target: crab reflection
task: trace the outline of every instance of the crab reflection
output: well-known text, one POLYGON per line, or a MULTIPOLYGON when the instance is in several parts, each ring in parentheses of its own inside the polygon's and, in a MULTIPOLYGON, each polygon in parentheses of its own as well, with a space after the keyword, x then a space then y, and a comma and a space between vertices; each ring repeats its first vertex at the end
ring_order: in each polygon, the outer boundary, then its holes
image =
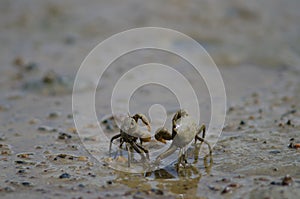
MULTIPOLYGON (((144 177, 148 177, 156 179, 167 179, 186 178, 188 179, 195 178, 202 175, 197 167, 195 166, 198 161, 198 156, 195 156, 193 164, 189 164, 184 167, 182 167, 178 168, 171 165, 168 166, 154 171, 146 172, 144 177)), ((213 163, 212 154, 207 154, 209 155, 204 156, 203 161, 204 168, 206 174, 210 174, 213 163)), ((196 150, 200 150, 200 145, 199 148, 199 149, 196 150)))

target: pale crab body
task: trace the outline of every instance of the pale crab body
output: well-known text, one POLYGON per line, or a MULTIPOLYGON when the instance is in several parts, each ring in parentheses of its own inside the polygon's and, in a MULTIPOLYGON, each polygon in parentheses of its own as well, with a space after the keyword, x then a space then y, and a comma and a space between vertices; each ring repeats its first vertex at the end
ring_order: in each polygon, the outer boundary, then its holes
POLYGON ((166 143, 166 140, 172 140, 170 147, 156 158, 156 163, 174 153, 178 148, 179 150, 178 166, 182 162, 184 166, 187 161, 185 158, 185 153, 188 146, 193 140, 197 141, 198 140, 207 144, 209 149, 209 153, 212 153, 210 144, 205 140, 205 129, 206 129, 205 125, 198 126, 194 119, 188 115, 188 113, 184 110, 178 110, 175 114, 172 120, 172 134, 165 128, 160 128, 156 131, 155 135, 155 139, 163 143, 166 143), (202 137, 199 137, 199 135, 202 131, 202 137))
MULTIPOLYGON (((124 134, 126 134, 134 137, 137 138, 141 139, 142 141, 151 137, 151 134, 148 132, 142 130, 137 124, 137 123, 134 118, 130 117, 128 117, 124 119, 121 126, 121 134, 123 134, 124 135, 122 137, 126 136, 124 134)), ((149 126, 148 129, 150 128, 149 126)))
POLYGON ((151 131, 150 124, 148 120, 145 115, 141 114, 136 114, 133 116, 128 115, 122 122, 120 130, 120 133, 112 137, 110 141, 109 152, 109 154, 111 154, 111 150, 112 144, 114 140, 120 138, 119 150, 120 149, 121 149, 123 144, 125 143, 127 152, 128 152, 128 167, 130 167, 131 155, 131 154, 133 150, 140 154, 140 155, 142 159, 146 159, 147 158, 149 161, 149 151, 142 146, 142 142, 149 142, 151 139, 151 134, 149 133, 141 130, 138 124, 138 120, 141 119, 142 122, 148 127, 148 131, 150 132, 151 131), (137 142, 138 138, 140 141, 140 143, 137 142), (146 154, 146 157, 145 156, 144 154, 146 154))
POLYGON ((194 139, 199 129, 199 127, 192 118, 193 117, 187 116, 185 116, 176 121, 176 125, 174 130, 177 132, 173 140, 172 145, 174 145, 180 148, 182 148, 186 146, 191 143, 194 139))

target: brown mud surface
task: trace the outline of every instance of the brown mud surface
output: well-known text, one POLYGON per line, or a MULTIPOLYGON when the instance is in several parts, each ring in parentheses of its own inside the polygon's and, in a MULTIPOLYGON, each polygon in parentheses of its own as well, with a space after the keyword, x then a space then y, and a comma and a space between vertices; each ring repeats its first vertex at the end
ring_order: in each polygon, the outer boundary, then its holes
MULTIPOLYGON (((180 198, 300 198, 300 49, 299 0, 266 0, 262 2, 233 0, 221 1, 170 1, 170 5, 164 8, 159 1, 88 1, 41 1, 33 0, 15 1, 3 0, 0 4, 0 141, 0 198, 180 198), (226 89, 228 103, 226 120, 223 132, 213 150, 212 163, 203 156, 199 156, 199 161, 191 166, 176 172, 173 165, 151 173, 131 174, 111 169, 105 162, 99 162, 88 153, 77 134, 72 116, 72 86, 78 68, 89 51, 101 41, 116 33, 132 28, 145 26, 154 26, 170 28, 180 31, 192 37, 201 43, 210 54, 218 66, 223 77, 226 89)), ((146 62, 157 58, 156 53, 150 54, 146 52, 121 60, 113 65, 108 73, 105 86, 98 89, 96 96, 96 108, 99 119, 110 113, 108 100, 112 85, 128 68, 119 65, 136 65, 134 56, 138 56, 146 62)), ((153 86, 137 92, 132 105, 133 112, 146 112, 152 99, 159 95, 162 102, 170 102, 170 94, 153 86)), ((207 108, 209 98, 204 86, 199 85, 201 103, 207 108)), ((189 67, 184 68, 177 61, 174 65, 193 80, 189 67)), ((160 55, 158 61, 170 60, 174 62, 174 58, 160 55)), ((89 80, 82 85, 83 92, 89 91, 89 80)), ((208 111, 204 109, 203 123, 208 123, 208 111)), ((96 127, 92 124, 86 128, 92 131, 96 127)), ((171 102, 167 108, 174 110, 171 102)), ((91 137, 90 142, 98 142, 91 137)))

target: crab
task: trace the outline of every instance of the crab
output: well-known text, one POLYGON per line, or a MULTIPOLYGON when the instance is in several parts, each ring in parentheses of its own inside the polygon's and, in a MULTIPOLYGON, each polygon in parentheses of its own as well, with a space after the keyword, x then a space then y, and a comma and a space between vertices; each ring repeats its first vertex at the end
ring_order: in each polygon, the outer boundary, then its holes
POLYGON ((196 144, 198 139, 201 143, 203 142, 207 144, 209 150, 209 154, 212 155, 212 150, 210 145, 205 139, 205 134, 206 128, 204 124, 200 126, 196 124, 194 120, 188 115, 187 111, 182 109, 176 112, 172 120, 172 135, 167 129, 163 127, 158 129, 155 134, 155 139, 165 144, 167 140, 172 140, 170 147, 156 158, 156 162, 159 163, 163 159, 167 157, 173 153, 179 148, 179 156, 177 166, 181 165, 185 166, 187 162, 185 155, 186 151, 186 147, 191 143, 194 138, 196 144), (202 131, 202 137, 198 136, 202 131))
POLYGON ((126 146, 126 150, 128 151, 128 167, 130 167, 131 158, 131 154, 132 150, 134 150, 138 153, 139 153, 143 161, 144 160, 149 160, 149 151, 142 146, 143 141, 144 142, 149 142, 151 139, 151 134, 147 132, 143 131, 139 128, 138 122, 139 118, 147 127, 150 133, 151 129, 149 121, 145 115, 139 113, 132 116, 128 115, 122 122, 120 130, 120 133, 112 137, 110 141, 109 152, 110 156, 111 154, 111 150, 112 144, 114 140, 120 138, 120 142, 119 147, 120 150, 125 142, 126 146), (137 142, 138 138, 140 141, 140 143, 137 142), (146 158, 145 156, 144 154, 146 154, 146 158))

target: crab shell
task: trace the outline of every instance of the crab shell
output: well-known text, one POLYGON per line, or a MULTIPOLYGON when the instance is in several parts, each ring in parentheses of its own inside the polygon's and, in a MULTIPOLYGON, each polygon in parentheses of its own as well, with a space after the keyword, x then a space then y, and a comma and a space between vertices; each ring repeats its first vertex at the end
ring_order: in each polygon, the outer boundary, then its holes
POLYGON ((199 126, 196 123, 190 116, 186 115, 176 121, 176 125, 174 129, 176 132, 177 133, 174 138, 172 144, 176 146, 181 148, 184 147, 190 143, 195 137, 198 131, 199 126))
POLYGON ((143 142, 147 142, 151 140, 151 135, 150 133, 146 131, 142 131, 139 127, 137 122, 132 118, 130 117, 126 117, 123 121, 121 126, 121 130, 127 134, 132 136, 135 137, 140 138, 143 142))

